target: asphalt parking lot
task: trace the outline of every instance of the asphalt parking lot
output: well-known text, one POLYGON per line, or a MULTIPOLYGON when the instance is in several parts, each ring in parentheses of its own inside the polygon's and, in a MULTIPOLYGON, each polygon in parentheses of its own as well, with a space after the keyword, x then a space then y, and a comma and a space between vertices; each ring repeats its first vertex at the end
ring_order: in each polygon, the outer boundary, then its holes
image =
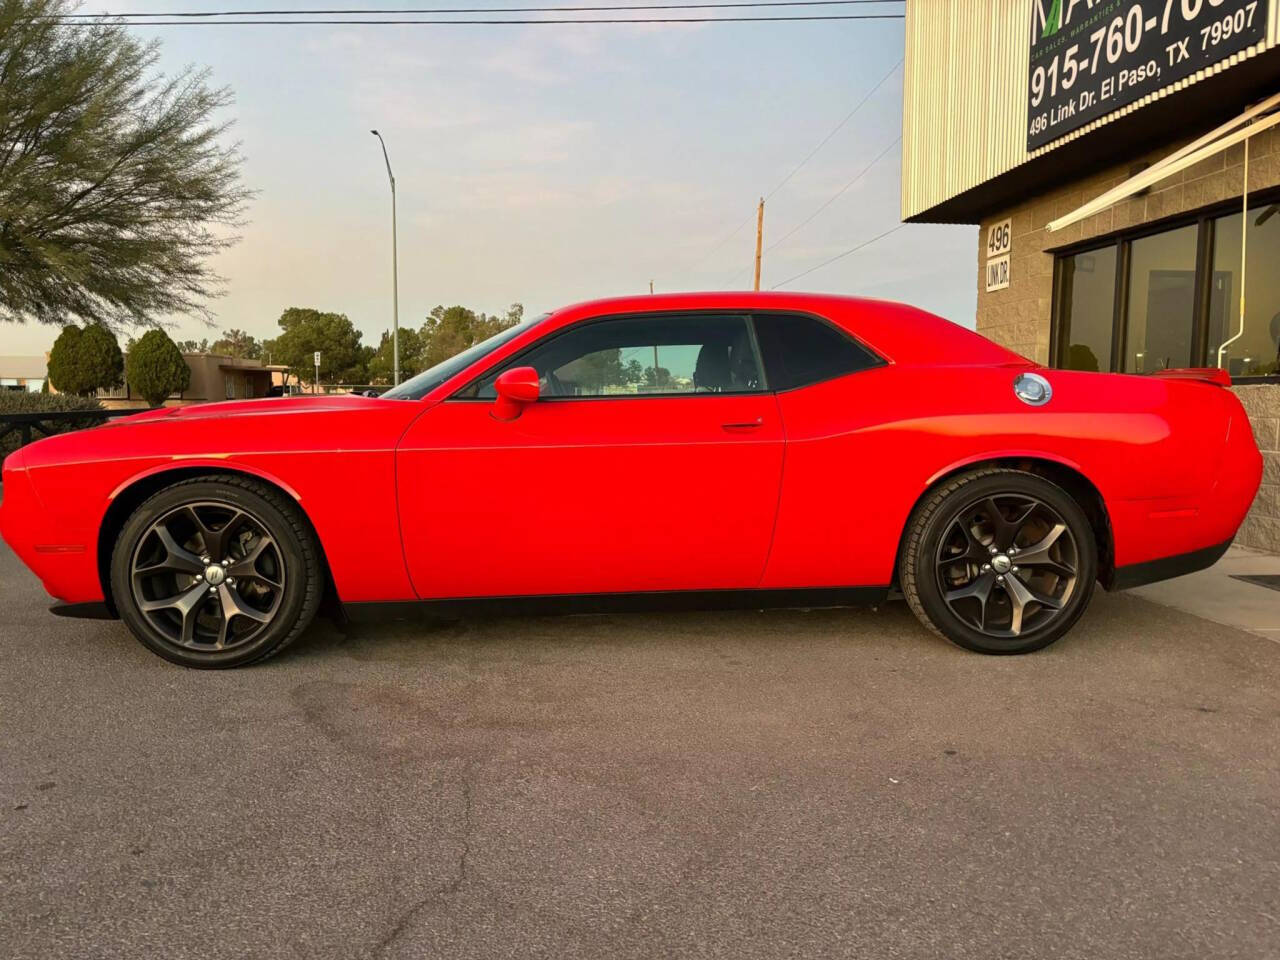
POLYGON ((869 610, 560 618, 379 626, 345 634, 322 622, 287 653, 255 669, 220 673, 187 672, 150 655, 117 625, 52 618, 38 583, 0 546, 0 955, 8 957, 698 957, 1143 958, 1276 957, 1280 946, 1280 644, 1127 596, 1100 596, 1073 635, 1043 653, 1015 659, 969 655, 925 633, 901 603, 869 610))

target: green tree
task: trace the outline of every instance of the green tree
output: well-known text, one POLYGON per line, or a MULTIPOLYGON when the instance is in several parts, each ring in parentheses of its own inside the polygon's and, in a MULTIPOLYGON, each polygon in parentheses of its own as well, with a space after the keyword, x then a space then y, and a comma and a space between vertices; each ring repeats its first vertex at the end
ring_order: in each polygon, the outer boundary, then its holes
POLYGON ((167 76, 156 70, 159 46, 138 41, 121 22, 75 23, 65 18, 76 10, 68 0, 0 0, 0 320, 63 324, 73 317, 113 327, 126 323, 151 322, 175 313, 208 314, 203 301, 219 292, 221 281, 208 267, 210 257, 237 239, 223 227, 238 224, 248 195, 239 182, 240 159, 235 147, 224 144, 227 125, 214 115, 232 101, 229 92, 206 87, 207 74, 188 70, 167 76))
POLYGON ((610 348, 592 353, 578 359, 571 364, 573 380, 589 392, 601 392, 607 387, 618 387, 627 381, 627 374, 621 359, 621 348, 610 348))
POLYGON ((153 329, 146 333, 131 346, 126 359, 126 377, 131 390, 145 399, 150 406, 159 406, 169 395, 186 390, 190 383, 191 372, 177 346, 163 330, 153 329))
POLYGON ((655 367, 651 366, 644 369, 644 378, 647 385, 654 388, 661 388, 671 386, 673 382, 670 372, 667 368, 660 366, 655 367))
POLYGON ((199 341, 192 339, 177 341, 176 344, 181 353, 205 353, 209 352, 210 346, 207 338, 199 341))
POLYGON ((233 328, 224 331, 222 336, 208 348, 210 352, 236 358, 261 359, 263 352, 262 343, 249 333, 233 328))
POLYGON ((89 324, 84 329, 71 325, 65 327, 52 346, 48 364, 48 375, 53 387, 60 392, 81 395, 90 395, 101 389, 109 389, 119 386, 123 380, 123 356, 115 336, 111 331, 99 324, 89 324))
POLYGON ((372 382, 369 370, 369 366, 376 354, 375 348, 368 345, 361 345, 358 350, 356 362, 346 370, 341 372, 338 377, 338 382, 351 385, 367 384, 372 382))
POLYGON ((438 306, 433 309, 420 331, 423 346, 421 356, 421 368, 426 369, 521 321, 523 317, 523 306, 517 303, 511 305, 505 315, 486 315, 458 305, 448 307, 438 306))
POLYGON ((645 381, 645 369, 639 361, 635 359, 631 359, 625 365, 623 369, 624 382, 631 384, 637 384, 645 381))
MULTIPOLYGON (((423 363, 424 347, 423 337, 418 331, 411 328, 404 328, 399 331, 400 364, 401 378, 406 379, 422 371, 425 367, 423 363)), ((369 382, 379 384, 391 383, 393 379, 393 345, 390 331, 384 331, 377 349, 370 359, 368 366, 369 382)))
POLYGON ((321 352, 320 378, 322 382, 353 382, 347 376, 359 370, 364 357, 361 350, 361 334, 346 315, 307 308, 290 307, 284 311, 278 321, 282 331, 279 336, 262 344, 262 349, 271 355, 273 363, 288 365, 301 382, 311 383, 314 379, 313 353, 321 352))

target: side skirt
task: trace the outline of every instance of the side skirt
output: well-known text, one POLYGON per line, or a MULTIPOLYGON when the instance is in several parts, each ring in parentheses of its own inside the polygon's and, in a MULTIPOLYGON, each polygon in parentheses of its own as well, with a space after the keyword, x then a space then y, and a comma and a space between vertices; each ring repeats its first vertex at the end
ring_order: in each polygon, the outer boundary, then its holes
POLYGON ((1108 587, 1110 591, 1127 589, 1191 573, 1211 566, 1223 556, 1233 541, 1228 540, 1221 544, 1198 550, 1145 562, 1116 568, 1112 581, 1108 587))
POLYGON ((883 602, 889 594, 888 586, 757 590, 663 591, 627 593, 467 598, 415 601, 348 603, 343 605, 347 620, 358 622, 425 617, 519 616, 543 616, 661 611, 787 608, 824 608, 869 605, 883 602))

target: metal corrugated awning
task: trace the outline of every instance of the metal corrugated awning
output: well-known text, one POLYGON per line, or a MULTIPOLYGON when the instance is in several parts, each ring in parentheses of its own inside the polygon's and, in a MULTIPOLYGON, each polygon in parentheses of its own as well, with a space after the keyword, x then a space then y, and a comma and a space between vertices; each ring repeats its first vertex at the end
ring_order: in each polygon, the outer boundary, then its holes
POLYGON ((1227 122, 1073 211, 1050 222, 1046 228, 1048 232, 1055 232, 1097 213, 1195 164, 1280 123, 1280 93, 1264 100, 1227 122))

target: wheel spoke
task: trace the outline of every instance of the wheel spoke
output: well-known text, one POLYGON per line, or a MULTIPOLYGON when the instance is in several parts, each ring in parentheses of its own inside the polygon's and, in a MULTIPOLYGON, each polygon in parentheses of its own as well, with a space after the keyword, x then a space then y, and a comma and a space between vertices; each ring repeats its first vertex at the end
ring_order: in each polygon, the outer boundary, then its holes
POLYGON ((978 600, 980 609, 979 622, 979 629, 985 629, 986 619, 986 611, 995 577, 994 573, 985 573, 975 578, 967 585, 946 592, 944 598, 954 611, 956 602, 971 599, 978 600))
POLYGON ((190 574, 200 574, 205 568, 199 557, 180 545, 165 525, 161 523, 156 525, 153 530, 165 551, 165 558, 158 563, 135 569, 134 576, 154 573, 164 570, 190 574))
POLYGON ((1072 566, 1050 556, 1051 550, 1067 530, 1066 525, 1057 521, 1039 541, 1018 552, 1016 559, 1018 566, 1047 568, 1061 576, 1073 576, 1075 572, 1072 566))
POLYGON ((233 588, 224 583, 218 587, 218 593, 221 603, 224 620, 229 623, 231 619, 237 616, 243 616, 264 623, 269 622, 274 614, 274 604, 271 610, 263 611, 253 607, 245 602, 233 588))
POLYGON ((1005 550, 1012 544, 1020 528, 1020 522, 1009 522, 1001 511, 994 497, 989 497, 979 504, 991 523, 993 531, 993 545, 999 550, 1005 550))
POLYGON ((181 627, 179 642, 188 646, 194 643, 195 624, 199 607, 208 595, 208 587, 202 581, 176 595, 158 600, 144 600, 139 602, 139 608, 145 613, 154 613, 166 610, 175 610, 181 618, 181 627))
POLYGON ((259 536, 250 550, 245 556, 235 561, 227 567, 227 573, 230 577, 245 579, 255 579, 272 588, 279 589, 282 585, 279 581, 273 580, 260 572, 257 567, 258 560, 266 549, 275 547, 274 540, 266 536, 259 536))
POLYGON ((1009 598, 1012 610, 1011 632, 1016 636, 1021 633, 1028 604, 1035 604, 1055 611, 1061 609, 1062 601, 1037 592, 1016 576, 1005 577, 1003 585, 1009 598))
MULTIPOLYGON (((981 564, 987 561, 989 554, 988 548, 974 534, 970 524, 962 520, 955 523, 954 527, 960 530, 965 539, 965 547, 960 553, 940 556, 938 562, 940 569, 967 562, 981 564)), ((948 539, 952 538, 949 532, 948 539)))
POLYGON ((195 506, 188 506, 183 510, 199 532, 206 555, 215 562, 226 557, 226 552, 232 537, 247 517, 242 511, 234 510, 230 518, 222 526, 215 528, 207 524, 200 516, 195 506))

